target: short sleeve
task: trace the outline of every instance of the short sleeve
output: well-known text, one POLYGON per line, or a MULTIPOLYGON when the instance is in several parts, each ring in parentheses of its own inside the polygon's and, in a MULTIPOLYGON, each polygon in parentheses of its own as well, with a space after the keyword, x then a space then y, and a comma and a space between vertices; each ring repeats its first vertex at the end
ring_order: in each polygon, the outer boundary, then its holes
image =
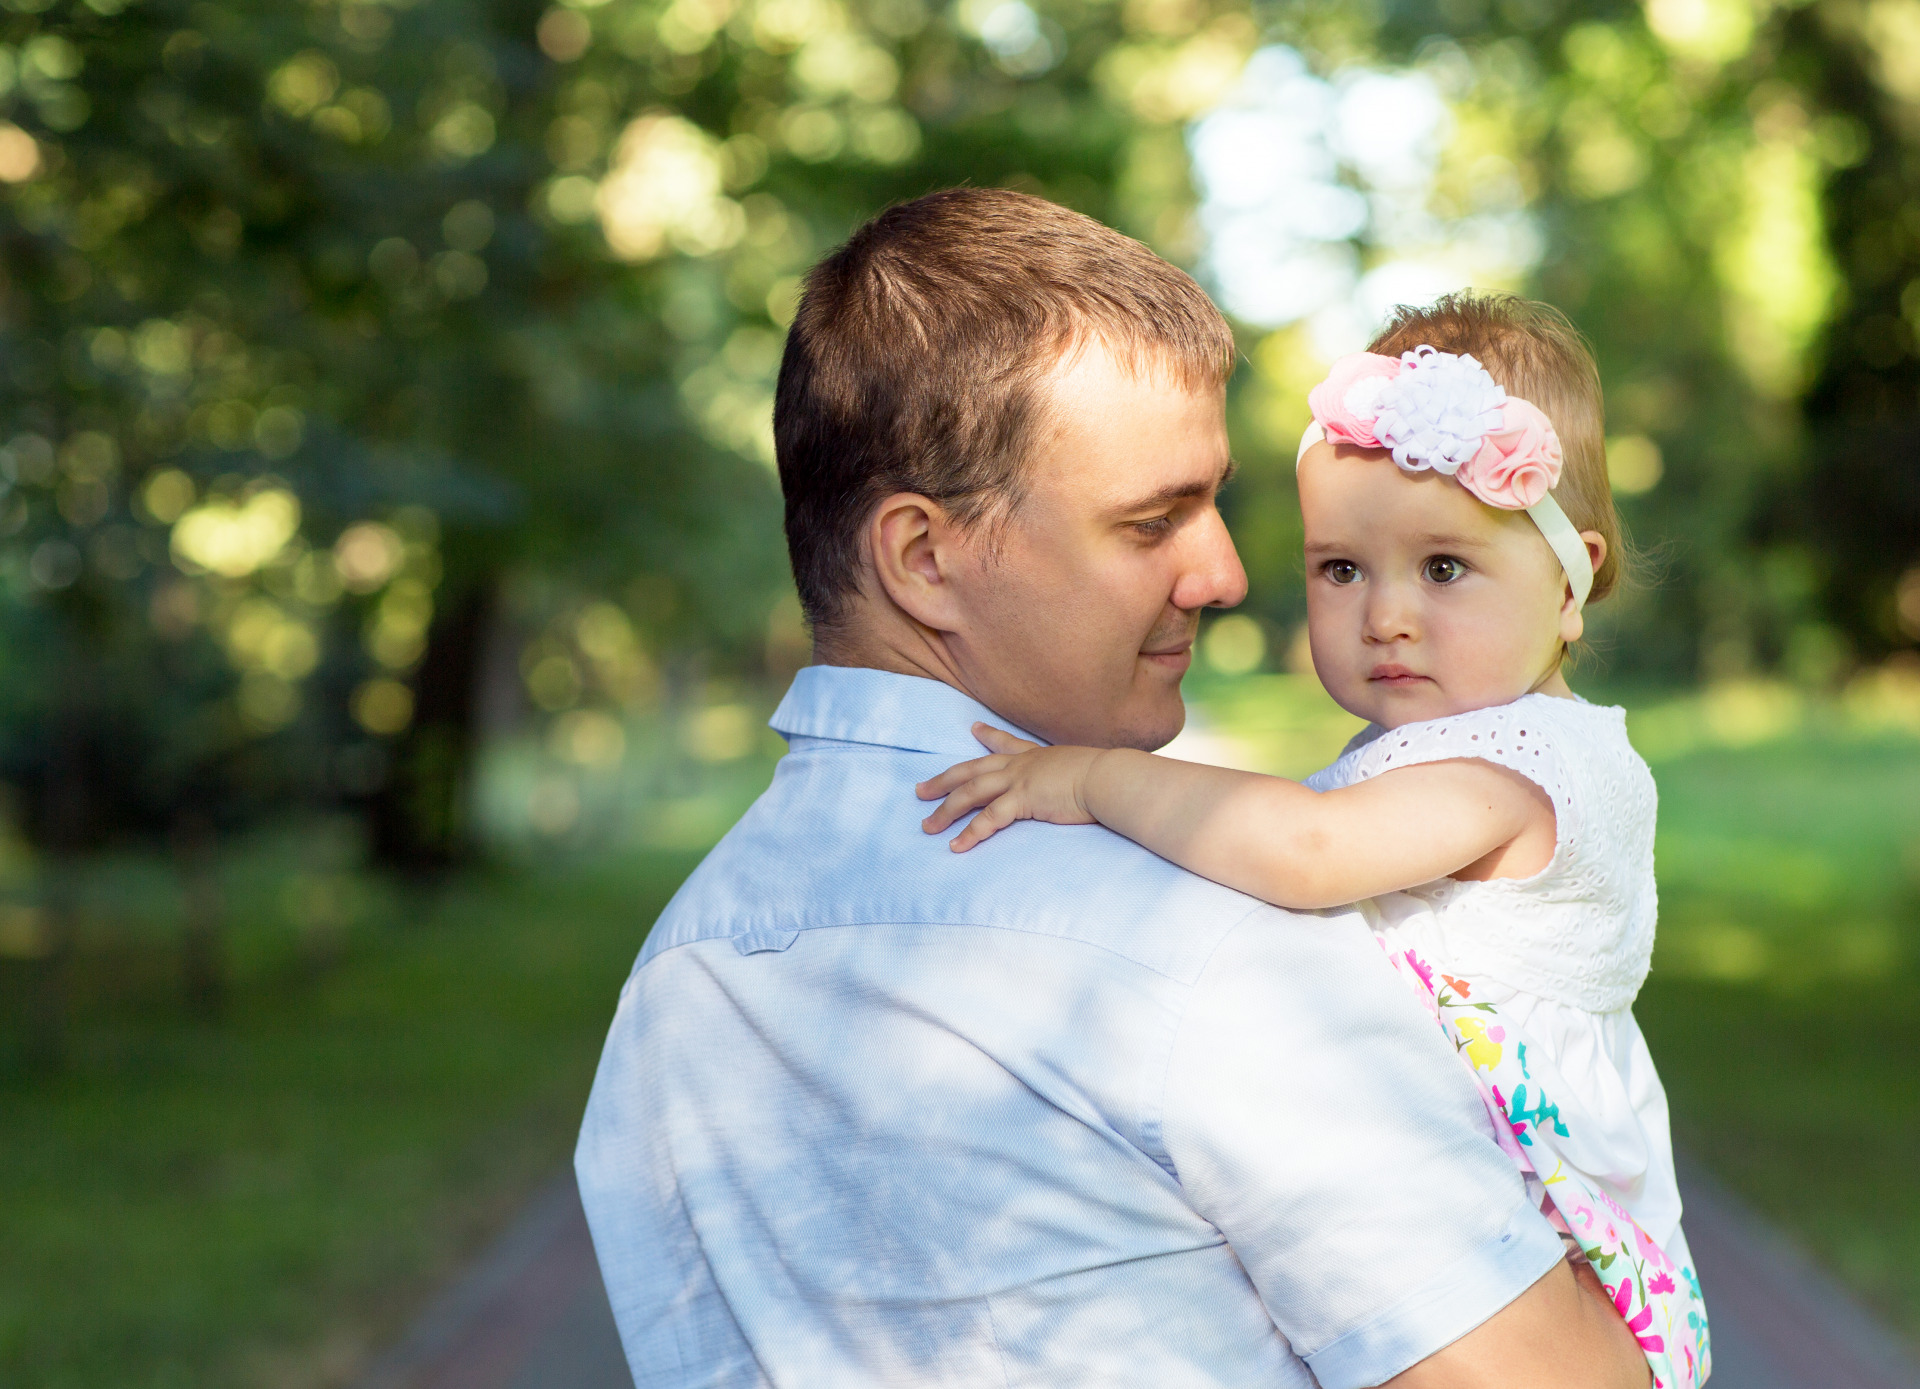
POLYGON ((1484 760, 1517 772, 1540 787, 1552 801, 1556 813, 1558 846, 1578 840, 1579 801, 1577 779, 1567 761, 1566 732, 1543 703, 1553 696, 1534 696, 1508 704, 1404 726, 1385 732, 1354 753, 1347 784, 1407 766, 1462 759, 1484 760))
POLYGON ((1246 1269, 1275 1324, 1326 1389, 1377 1385, 1458 1339, 1520 1296, 1561 1259, 1561 1243, 1526 1197, 1521 1178, 1493 1140, 1485 1105, 1432 1022, 1393 974, 1357 914, 1301 915, 1266 908, 1228 934, 1197 981, 1170 1055, 1162 1132, 1165 1149, 1194 1208, 1220 1229, 1246 1269))
POLYGON ((1351 769, 1361 750, 1387 732, 1381 725, 1369 723, 1349 740, 1335 762, 1304 779, 1303 784, 1318 793, 1341 788, 1349 783, 1351 769))

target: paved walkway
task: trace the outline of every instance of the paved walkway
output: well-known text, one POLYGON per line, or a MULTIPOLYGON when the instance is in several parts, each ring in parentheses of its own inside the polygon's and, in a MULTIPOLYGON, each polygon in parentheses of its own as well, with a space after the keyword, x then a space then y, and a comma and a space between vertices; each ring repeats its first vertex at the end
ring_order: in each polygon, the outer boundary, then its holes
MULTIPOLYGON (((546 1187, 519 1220, 365 1377, 358 1389, 632 1389, 570 1174, 546 1187)), ((1920 1372, 1897 1340, 1870 1319, 1825 1275, 1703 1173, 1682 1169, 1688 1231, 1714 1323, 1715 1389, 1920 1389, 1920 1372)))

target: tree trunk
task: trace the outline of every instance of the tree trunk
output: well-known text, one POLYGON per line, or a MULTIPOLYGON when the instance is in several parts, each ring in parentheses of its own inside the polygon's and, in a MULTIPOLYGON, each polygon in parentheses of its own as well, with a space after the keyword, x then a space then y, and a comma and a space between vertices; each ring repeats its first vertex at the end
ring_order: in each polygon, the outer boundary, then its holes
POLYGON ((368 816, 372 855, 376 865, 415 875, 434 874, 463 860, 470 852, 468 809, 472 760, 477 744, 478 696, 493 589, 483 582, 462 590, 438 613, 430 629, 427 650, 413 682, 415 709, 413 722, 393 747, 387 782, 369 799, 368 816))
POLYGON ((65 1064, 72 966, 78 923, 77 886, 78 863, 89 836, 92 811, 82 709, 70 702, 56 720, 44 796, 42 832, 45 853, 40 868, 42 934, 26 1018, 25 1055, 30 1066, 56 1070, 65 1064))
POLYGON ((227 996, 227 977, 223 926, 224 908, 218 880, 217 835, 212 821, 200 811, 182 811, 173 830, 173 850, 183 894, 182 979, 188 1011, 203 1017, 218 1016, 224 1009, 227 996))

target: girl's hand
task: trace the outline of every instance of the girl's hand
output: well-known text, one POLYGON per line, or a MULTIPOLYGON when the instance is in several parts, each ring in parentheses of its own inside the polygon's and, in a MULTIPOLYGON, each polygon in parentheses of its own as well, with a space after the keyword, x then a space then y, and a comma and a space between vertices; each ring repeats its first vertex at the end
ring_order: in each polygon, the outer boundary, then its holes
POLYGON ((971 731, 994 755, 958 764, 915 788, 922 800, 946 799, 922 824, 927 834, 939 833, 970 811, 980 810, 964 830, 951 841, 950 849, 962 853, 1019 819, 1034 819, 1059 824, 1095 823, 1085 804, 1085 778, 1101 750, 1081 747, 1044 747, 1015 737, 989 725, 976 722, 971 731))

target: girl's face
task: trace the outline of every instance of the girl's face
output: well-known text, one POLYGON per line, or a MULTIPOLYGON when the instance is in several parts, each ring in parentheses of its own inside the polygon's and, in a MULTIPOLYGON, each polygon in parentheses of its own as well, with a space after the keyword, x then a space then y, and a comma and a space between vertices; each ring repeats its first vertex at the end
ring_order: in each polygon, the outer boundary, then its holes
MULTIPOLYGON (((1316 673, 1332 696, 1346 711, 1389 728, 1510 702, 1528 692, 1569 693, 1559 671, 1563 643, 1578 640, 1584 627, 1558 560, 1528 515, 1483 505, 1449 476, 1401 470, 1387 452, 1319 442, 1302 459, 1297 475, 1304 522, 1309 636, 1316 673)), ((1605 554, 1605 542, 1596 532, 1584 532, 1596 568, 1605 554)))

